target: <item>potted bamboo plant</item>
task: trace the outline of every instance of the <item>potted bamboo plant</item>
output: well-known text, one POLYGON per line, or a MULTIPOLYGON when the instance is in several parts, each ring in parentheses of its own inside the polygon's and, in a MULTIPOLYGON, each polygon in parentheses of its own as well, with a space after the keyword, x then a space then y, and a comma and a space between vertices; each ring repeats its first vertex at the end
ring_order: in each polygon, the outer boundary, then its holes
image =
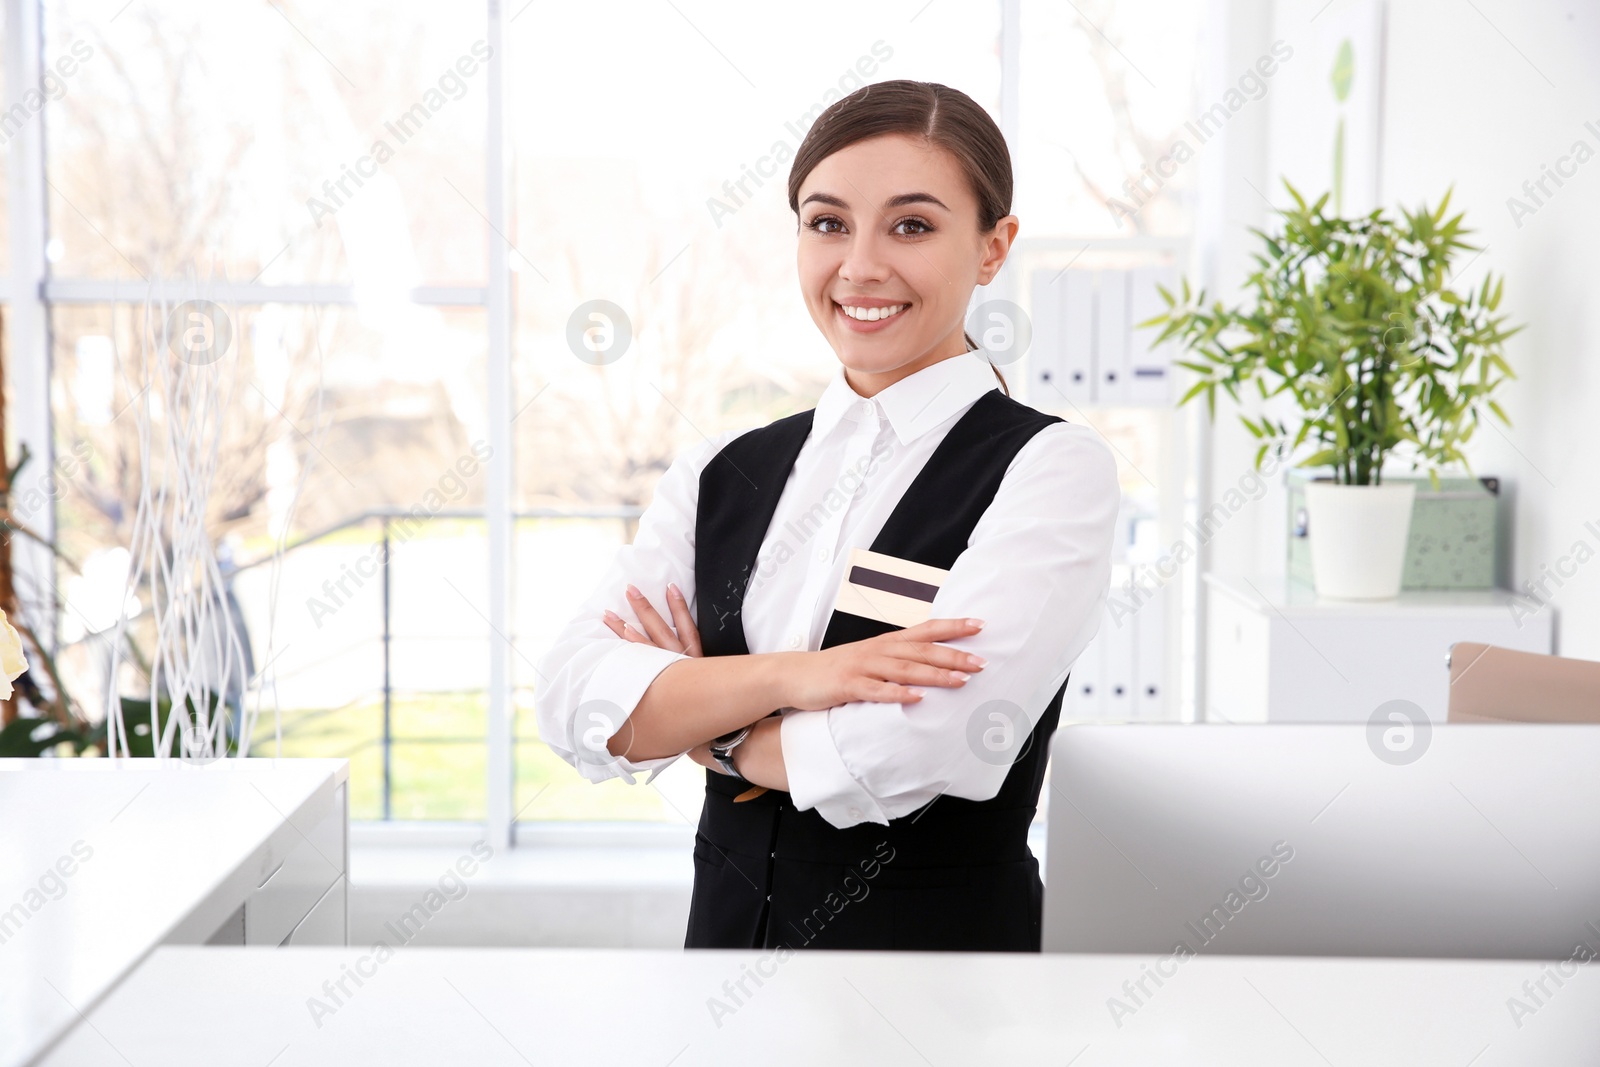
POLYGON ((1310 204, 1285 180, 1295 206, 1283 210, 1274 233, 1250 228, 1262 243, 1246 285, 1253 298, 1241 306, 1210 305, 1183 280, 1181 296, 1161 289, 1168 311, 1139 325, 1163 327, 1157 341, 1176 337, 1193 358, 1178 362, 1199 377, 1178 403, 1204 395, 1213 419, 1218 388, 1239 402, 1241 388, 1254 387, 1268 413, 1239 417, 1260 445, 1255 458, 1258 469, 1270 449, 1282 457, 1305 451, 1299 465, 1324 472, 1306 484, 1312 570, 1319 595, 1353 599, 1389 598, 1399 594, 1415 483, 1384 483, 1386 462, 1405 461, 1437 483, 1440 468, 1468 464, 1463 451, 1486 412, 1508 426, 1510 421, 1491 395, 1513 373, 1504 357, 1503 342, 1523 327, 1508 328, 1498 310, 1504 283, 1487 272, 1479 286, 1461 291, 1451 287, 1459 253, 1479 251, 1463 240, 1462 214, 1447 217, 1448 190, 1436 209, 1342 217, 1325 215, 1326 193, 1310 204), (1277 417, 1280 396, 1293 400, 1292 414, 1277 417))

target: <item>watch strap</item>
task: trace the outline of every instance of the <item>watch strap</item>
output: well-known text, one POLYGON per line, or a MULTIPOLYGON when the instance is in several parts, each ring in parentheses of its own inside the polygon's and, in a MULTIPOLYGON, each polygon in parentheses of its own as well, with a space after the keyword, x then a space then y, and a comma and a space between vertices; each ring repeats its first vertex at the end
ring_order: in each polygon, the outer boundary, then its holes
POLYGON ((753 729, 754 724, 750 724, 720 736, 712 741, 709 747, 712 755, 727 774, 741 781, 747 781, 736 769, 733 758, 733 750, 747 738, 753 729))

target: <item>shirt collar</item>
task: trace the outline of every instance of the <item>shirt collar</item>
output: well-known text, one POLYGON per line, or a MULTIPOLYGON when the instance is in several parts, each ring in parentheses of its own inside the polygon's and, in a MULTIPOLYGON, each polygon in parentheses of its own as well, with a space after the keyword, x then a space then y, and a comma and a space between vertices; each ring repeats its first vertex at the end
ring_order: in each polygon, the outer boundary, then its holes
POLYGON ((871 410, 873 418, 887 418, 901 444, 907 445, 923 433, 939 425, 959 410, 964 409, 998 384, 986 352, 980 347, 929 365, 881 390, 873 398, 862 398, 846 380, 842 363, 836 368, 814 410, 812 433, 817 436, 827 435, 843 418, 861 419, 871 410))

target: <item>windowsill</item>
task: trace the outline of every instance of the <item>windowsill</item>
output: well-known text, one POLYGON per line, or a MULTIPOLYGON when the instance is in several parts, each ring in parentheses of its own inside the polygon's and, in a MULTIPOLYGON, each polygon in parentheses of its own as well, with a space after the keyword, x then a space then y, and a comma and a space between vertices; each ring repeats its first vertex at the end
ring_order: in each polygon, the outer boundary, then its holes
POLYGON ((350 943, 395 939, 404 930, 403 941, 440 946, 563 946, 681 948, 693 884, 692 827, 574 823, 527 827, 518 846, 486 852, 483 826, 425 827, 364 827, 359 835, 353 832, 350 853, 350 943))
MULTIPOLYGON (((548 822, 517 822, 514 831, 514 841, 519 848, 616 847, 664 848, 689 847, 693 840, 694 826, 678 823, 556 821, 548 822)), ((351 849, 386 848, 465 848, 486 837, 485 823, 479 822, 417 820, 353 821, 350 826, 351 849)))
POLYGON ((351 884, 358 889, 398 888, 432 884, 447 872, 457 871, 457 877, 474 887, 513 888, 587 888, 597 890, 687 888, 693 884, 692 854, 688 848, 619 846, 523 847, 500 851, 485 861, 469 849, 431 845, 370 845, 350 850, 351 884), (479 864, 471 876, 461 877, 455 864, 464 856, 479 864))

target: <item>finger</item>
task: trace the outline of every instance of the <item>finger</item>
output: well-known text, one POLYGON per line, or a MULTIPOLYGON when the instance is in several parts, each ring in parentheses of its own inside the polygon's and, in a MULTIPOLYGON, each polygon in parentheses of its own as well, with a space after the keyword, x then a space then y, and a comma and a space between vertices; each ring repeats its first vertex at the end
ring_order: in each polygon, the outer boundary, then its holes
POLYGON ((669 583, 667 588, 669 605, 683 650, 687 655, 699 657, 703 655, 700 637, 687 602, 676 583, 669 583))
POLYGON ((973 672, 982 670, 989 661, 974 653, 936 643, 916 642, 915 643, 891 645, 882 650, 887 654, 947 669, 973 672))
POLYGON ((980 631, 984 624, 983 620, 968 618, 935 618, 895 632, 897 636, 926 641, 946 640, 964 636, 969 636, 980 631))
POLYGON ((888 682, 906 685, 930 685, 942 687, 959 687, 965 685, 971 676, 967 672, 942 668, 928 663, 894 657, 884 657, 869 669, 872 676, 888 682))
POLYGON ((681 651, 681 644, 669 625, 662 618, 646 597, 636 589, 630 585, 627 591, 629 600, 647 635, 659 647, 673 651, 681 651))
POLYGON ((620 637, 637 643, 654 644, 648 637, 628 624, 618 616, 608 610, 603 617, 605 624, 620 637))
POLYGON ((972 654, 931 642, 902 639, 885 639, 875 651, 904 661, 951 669, 980 669, 979 658, 972 654))
POLYGON ((922 688, 878 680, 859 679, 859 687, 847 693, 842 703, 861 702, 892 703, 914 703, 923 699, 925 692, 922 688))
POLYGON ((875 639, 883 649, 893 649, 895 654, 928 661, 930 647, 934 642, 972 636, 980 631, 982 623, 976 620, 958 619, 931 619, 917 625, 881 635, 875 639))
POLYGON ((870 695, 861 699, 885 703, 915 703, 924 698, 924 692, 918 688, 884 682, 874 686, 870 695))

